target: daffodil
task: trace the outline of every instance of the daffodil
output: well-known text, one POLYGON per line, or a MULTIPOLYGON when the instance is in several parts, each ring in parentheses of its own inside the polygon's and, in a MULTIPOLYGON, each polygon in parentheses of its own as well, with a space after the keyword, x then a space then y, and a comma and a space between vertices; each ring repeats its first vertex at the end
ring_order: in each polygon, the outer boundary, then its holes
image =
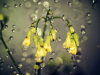
POLYGON ((71 34, 69 30, 67 33, 67 36, 65 42, 63 44, 64 48, 68 49, 69 47, 70 49, 71 41, 71 34))
POLYGON ((73 33, 74 33, 74 29, 71 25, 70 27, 70 32, 73 33))
POLYGON ((34 55, 37 57, 41 57, 46 56, 47 52, 43 47, 39 46, 36 54, 34 55))
POLYGON ((34 43, 37 48, 39 45, 38 40, 39 42, 39 36, 38 35, 34 35, 33 38, 34 43))
POLYGON ((52 29, 50 35, 51 41, 52 41, 56 39, 56 35, 57 31, 56 29, 52 29))
POLYGON ((52 52, 52 49, 50 43, 50 36, 48 35, 46 39, 46 42, 44 44, 44 49, 48 52, 52 52))
POLYGON ((27 34, 27 38, 26 36, 22 44, 24 46, 29 46, 31 43, 31 30, 29 30, 27 34))
POLYGON ((77 51, 77 47, 74 40, 75 39, 71 39, 72 42, 69 53, 76 55, 77 51))
POLYGON ((73 36, 77 46, 79 46, 79 35, 76 33, 74 33, 73 36))
POLYGON ((31 29, 34 34, 36 33, 36 31, 35 26, 32 26, 31 29))

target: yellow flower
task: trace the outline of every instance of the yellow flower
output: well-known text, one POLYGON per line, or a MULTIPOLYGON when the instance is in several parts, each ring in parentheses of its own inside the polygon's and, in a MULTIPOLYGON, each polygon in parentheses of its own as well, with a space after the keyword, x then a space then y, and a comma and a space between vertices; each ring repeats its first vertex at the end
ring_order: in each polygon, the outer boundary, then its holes
POLYGON ((74 33, 74 29, 71 25, 70 27, 70 32, 73 33, 74 33))
POLYGON ((39 69, 40 68, 38 64, 37 66, 35 63, 34 68, 35 69, 39 69))
POLYGON ((27 37, 30 38, 31 38, 31 33, 32 35, 31 29, 30 29, 27 34, 27 37))
POLYGON ((53 11, 51 10, 49 10, 49 14, 52 15, 53 13, 53 11))
POLYGON ((70 49, 71 41, 71 34, 68 30, 67 35, 65 42, 63 44, 64 48, 68 49, 69 47, 70 49))
POLYGON ((0 15, 0 20, 3 20, 4 18, 4 17, 1 13, 0 15))
POLYGON ((29 30, 27 34, 27 36, 24 40, 22 44, 24 46, 29 46, 31 43, 31 30, 29 30))
POLYGON ((29 46, 31 43, 31 38, 26 37, 23 42, 22 45, 25 46, 29 46))
POLYGON ((44 49, 48 52, 52 52, 52 49, 50 43, 50 36, 48 35, 46 39, 46 42, 44 44, 44 49))
POLYGON ((35 26, 31 27, 33 33, 35 34, 36 32, 35 26))
POLYGON ((30 73, 26 72, 25 71, 25 75, 30 75, 30 73))
POLYGON ((71 40, 72 42, 69 53, 76 55, 77 51, 77 49, 74 39, 71 40))
POLYGON ((39 42, 39 36, 38 35, 34 35, 33 38, 34 43, 37 48, 39 45, 38 40, 39 42))
POLYGON ((79 46, 79 35, 76 33, 74 33, 73 36, 77 46, 79 46))
POLYGON ((47 52, 43 47, 38 47, 37 53, 34 55, 37 57, 41 57, 46 56, 47 52))
POLYGON ((45 40, 41 37, 39 37, 39 41, 37 42, 41 45, 39 46, 43 46, 43 41, 45 40))
POLYGON ((52 29, 50 35, 51 41, 56 40, 56 36, 57 30, 56 29, 52 29))

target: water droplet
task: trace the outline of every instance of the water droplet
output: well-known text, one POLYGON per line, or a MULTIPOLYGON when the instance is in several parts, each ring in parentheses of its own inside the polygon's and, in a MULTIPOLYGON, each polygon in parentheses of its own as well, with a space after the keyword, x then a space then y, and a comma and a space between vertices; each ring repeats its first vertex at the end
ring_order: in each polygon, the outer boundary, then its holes
POLYGON ((20 63, 18 63, 18 68, 22 68, 22 64, 20 63))
POLYGON ((73 65, 73 69, 75 69, 79 67, 77 65, 73 65))
POLYGON ((99 49, 100 45, 97 45, 97 46, 99 49))
POLYGON ((12 29, 13 34, 15 31, 15 29, 12 29))
POLYGON ((59 42, 61 41, 61 37, 59 37, 55 40, 59 42))
POLYGON ((6 55, 6 58, 8 58, 8 55, 6 55))
POLYGON ((51 58, 50 57, 49 62, 53 62, 53 58, 51 58))
POLYGON ((22 7, 23 5, 24 4, 19 4, 19 7, 22 7))
POLYGON ((23 52, 22 55, 22 56, 27 57, 28 56, 27 52, 23 52))
POLYGON ((85 34, 86 33, 85 29, 82 29, 81 32, 81 34, 85 34))
POLYGON ((39 11, 38 8, 36 8, 34 13, 37 14, 38 14, 39 11))
POLYGON ((88 59, 88 56, 87 57, 88 59))
POLYGON ((63 14, 62 19, 64 22, 65 20, 65 16, 63 14))
POLYGON ((49 7, 49 2, 47 1, 46 0, 43 4, 44 7, 47 8, 49 7))
POLYGON ((82 61, 79 59, 77 59, 76 62, 79 63, 82 61))
POLYGON ((15 28, 15 25, 11 26, 14 28, 15 28))
POLYGON ((4 29, 8 28, 8 25, 6 25, 5 24, 4 29))
POLYGON ((16 74, 17 73, 16 70, 13 70, 13 73, 16 74))
POLYGON ((0 65, 3 65, 5 63, 1 62, 0 65))
POLYGON ((45 68, 45 63, 44 62, 39 65, 43 68, 44 66, 45 68))
POLYGON ((87 11, 86 16, 90 17, 91 15, 89 11, 88 13, 87 11))
POLYGON ((55 3, 58 3, 58 0, 54 0, 55 3))
POLYGON ((0 69, 1 70, 3 70, 2 66, 0 69))
POLYGON ((85 41, 89 38, 87 36, 83 36, 83 40, 85 41))
POLYGON ((10 65, 10 68, 13 69, 13 67, 14 66, 10 65))
POLYGON ((25 57, 23 57, 22 56, 21 61, 25 61, 25 57))
POLYGON ((51 55, 55 55, 55 51, 54 50, 51 54, 51 55))
POLYGON ((71 6, 73 4, 69 1, 67 2, 68 6, 71 6))
POLYGON ((92 20, 89 20, 87 22, 90 26, 92 22, 92 20))
POLYGON ((31 59, 29 58, 27 58, 26 61, 26 63, 31 63, 31 59))
POLYGON ((13 38, 13 36, 11 36, 10 35, 9 40, 12 40, 13 38))
POLYGON ((33 0, 33 2, 37 2, 39 0, 33 0))
POLYGON ((25 4, 25 6, 29 8, 30 6, 31 8, 31 2, 27 1, 25 4))
POLYGON ((78 50, 81 51, 82 49, 83 48, 79 47, 78 50))
POLYGON ((31 15, 32 21, 36 21, 38 16, 36 14, 32 13, 31 15))
POLYGON ((81 25, 81 28, 84 29, 85 29, 85 25, 81 25))
POLYGON ((15 4, 14 7, 17 8, 17 4, 15 4))
POLYGON ((43 3, 40 1, 38 1, 37 4, 40 5, 43 3))
POLYGON ((3 7, 7 8, 9 6, 5 3, 4 2, 3 7))
POLYGON ((15 74, 18 75, 20 74, 15 74))

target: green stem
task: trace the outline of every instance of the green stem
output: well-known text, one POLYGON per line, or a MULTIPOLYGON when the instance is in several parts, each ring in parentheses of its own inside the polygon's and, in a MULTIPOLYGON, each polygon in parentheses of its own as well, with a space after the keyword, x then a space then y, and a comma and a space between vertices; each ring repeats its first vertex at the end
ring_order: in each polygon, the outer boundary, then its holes
POLYGON ((1 34, 1 40, 4 46, 10 57, 13 63, 17 69, 20 74, 21 75, 22 75, 22 74, 16 63, 14 59, 10 53, 9 49, 6 44, 2 36, 2 31, 1 34))

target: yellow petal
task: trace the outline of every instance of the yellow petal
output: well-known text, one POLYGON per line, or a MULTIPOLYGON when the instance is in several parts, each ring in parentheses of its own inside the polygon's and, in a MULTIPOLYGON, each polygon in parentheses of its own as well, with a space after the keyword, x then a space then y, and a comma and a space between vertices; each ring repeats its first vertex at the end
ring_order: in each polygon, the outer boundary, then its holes
POLYGON ((71 25, 70 27, 70 32, 73 33, 74 33, 74 29, 71 25))
POLYGON ((34 43, 37 48, 38 46, 39 42, 38 44, 39 38, 39 36, 38 35, 34 35, 33 38, 34 43))
POLYGON ((31 29, 30 29, 27 34, 27 37, 30 38, 31 38, 31 33, 32 35, 31 29))
POLYGON ((76 55, 77 51, 77 48, 74 40, 72 38, 72 42, 69 53, 76 55))
POLYGON ((41 57, 46 56, 47 53, 45 49, 41 47, 38 47, 37 53, 34 55, 37 57, 41 57))
POLYGON ((3 20, 4 18, 2 14, 0 14, 0 20, 3 20))
POLYGON ((56 29, 52 29, 51 31, 52 39, 51 41, 56 40, 56 33, 57 33, 56 29))
POLYGON ((52 49, 50 43, 49 46, 46 42, 44 45, 44 49, 48 52, 52 52, 52 49))
POLYGON ((42 62, 42 61, 41 57, 39 57, 34 59, 36 60, 34 61, 38 62, 42 62))
POLYGON ((79 35, 76 33, 74 33, 73 36, 75 41, 77 45, 78 47, 79 45, 79 35))
POLYGON ((67 35, 65 42, 63 44, 64 48, 70 48, 71 44, 71 34, 68 30, 67 35))
POLYGON ((26 37, 23 42, 22 45, 25 46, 29 46, 31 43, 31 39, 27 37, 26 37))
POLYGON ((35 35, 36 31, 35 27, 31 27, 33 33, 34 33, 35 35))
POLYGON ((40 67, 39 66, 35 64, 34 67, 34 69, 39 69, 40 67))

